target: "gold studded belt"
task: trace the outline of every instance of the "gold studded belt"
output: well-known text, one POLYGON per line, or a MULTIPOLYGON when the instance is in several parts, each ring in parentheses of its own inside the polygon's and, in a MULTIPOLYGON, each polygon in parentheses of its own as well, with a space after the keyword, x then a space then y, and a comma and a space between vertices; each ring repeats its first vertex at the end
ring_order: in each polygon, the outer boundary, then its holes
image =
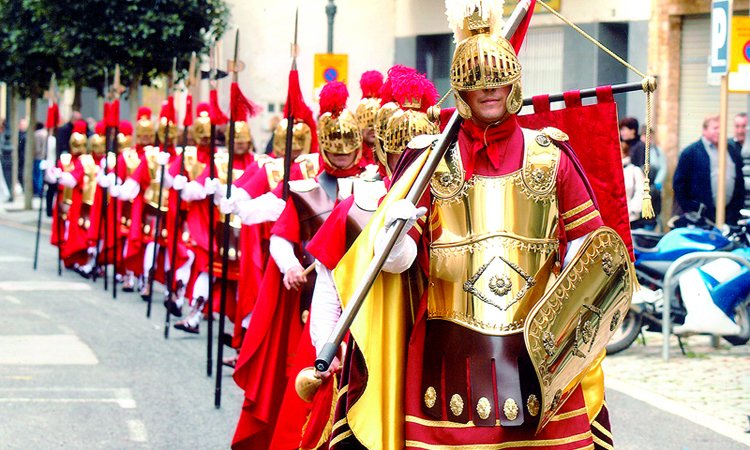
POLYGON ((538 424, 540 390, 530 359, 525 347, 523 334, 501 336, 485 335, 445 320, 427 320, 422 381, 423 409, 427 415, 437 420, 461 423, 471 423, 476 426, 534 427, 538 424))

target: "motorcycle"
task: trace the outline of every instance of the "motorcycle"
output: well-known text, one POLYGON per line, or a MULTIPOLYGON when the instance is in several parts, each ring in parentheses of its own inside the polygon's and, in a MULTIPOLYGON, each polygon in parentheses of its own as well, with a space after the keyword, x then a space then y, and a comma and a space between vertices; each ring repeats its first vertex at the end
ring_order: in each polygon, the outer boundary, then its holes
MULTIPOLYGON (((750 220, 744 219, 737 227, 729 228, 723 233, 717 229, 699 213, 688 213, 678 220, 690 225, 685 228, 676 228, 664 235, 640 229, 632 231, 635 259, 635 271, 640 288, 635 291, 629 312, 606 348, 609 355, 628 349, 644 329, 661 333, 664 301, 664 277, 671 264, 682 256, 690 253, 724 251, 734 253, 750 261, 750 220)), ((733 345, 743 345, 750 341, 750 269, 729 258, 720 258, 707 262, 697 262, 684 268, 677 273, 678 282, 673 285, 671 312, 672 333, 680 337, 692 334, 708 334, 720 336, 733 345)), ((743 214, 750 218, 750 211, 743 210, 743 214)))

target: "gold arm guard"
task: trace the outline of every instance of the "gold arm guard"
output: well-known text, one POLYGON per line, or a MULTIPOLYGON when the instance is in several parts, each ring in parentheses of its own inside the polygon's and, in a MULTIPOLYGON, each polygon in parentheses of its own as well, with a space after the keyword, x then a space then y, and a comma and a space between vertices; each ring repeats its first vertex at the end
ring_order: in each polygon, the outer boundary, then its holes
POLYGON ((588 369, 601 353, 627 313, 632 297, 634 280, 632 266, 627 248, 618 234, 610 228, 602 227, 589 235, 576 255, 529 314, 524 329, 525 342, 541 388, 541 415, 537 431, 541 430, 557 412, 580 382, 588 369))

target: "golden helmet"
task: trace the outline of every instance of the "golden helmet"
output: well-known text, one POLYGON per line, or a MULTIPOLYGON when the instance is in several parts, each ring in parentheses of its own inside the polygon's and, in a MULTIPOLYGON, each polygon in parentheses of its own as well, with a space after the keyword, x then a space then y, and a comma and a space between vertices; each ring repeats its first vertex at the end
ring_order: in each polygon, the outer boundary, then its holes
POLYGON ((103 155, 106 151, 106 139, 103 135, 97 134, 93 134, 89 139, 89 153, 99 155, 103 155))
POLYGON ((401 154, 406 149, 407 145, 414 137, 425 134, 439 134, 439 128, 434 122, 430 121, 427 114, 420 111, 409 109, 404 110, 399 109, 394 112, 389 120, 387 125, 383 142, 383 149, 386 154, 401 154))
POLYGON ((124 149, 129 148, 133 146, 133 140, 132 136, 133 130, 132 124, 128 121, 124 120, 120 122, 117 138, 117 143, 118 153, 124 149))
POLYGON ((521 66, 514 49, 510 42, 504 38, 492 33, 493 20, 498 20, 493 15, 501 15, 501 11, 493 11, 491 6, 480 5, 483 11, 476 7, 470 15, 464 15, 461 25, 456 26, 457 19, 449 16, 453 22, 457 43, 450 70, 450 80, 456 101, 458 111, 463 118, 467 119, 471 118, 471 111, 460 92, 486 89, 492 89, 512 85, 511 91, 506 101, 506 109, 512 114, 518 113, 522 105, 521 78, 521 66), (469 32, 465 38, 463 34, 469 32))
POLYGON ((375 144, 375 153, 379 161, 385 165, 386 158, 384 150, 382 146, 386 135, 386 129, 389 119, 391 118, 395 111, 399 110, 399 105, 395 102, 389 102, 380 107, 376 115, 375 124, 375 133, 376 137, 375 144))
POLYGON ((361 129, 374 127, 375 119, 377 113, 380 107, 380 102, 379 93, 383 85, 383 75, 378 71, 374 70, 370 70, 363 73, 360 79, 360 86, 362 93, 362 98, 358 104, 355 111, 356 116, 360 124, 361 129))
POLYGON ((196 144, 200 142, 201 139, 210 137, 211 129, 211 122, 208 103, 199 103, 197 107, 197 115, 192 125, 191 132, 196 144))
POLYGON ((158 138, 159 143, 163 145, 165 142, 165 138, 168 137, 171 144, 176 143, 177 135, 178 131, 177 126, 173 121, 169 121, 169 125, 167 126, 168 121, 166 117, 162 117, 159 122, 159 127, 157 132, 158 138), (168 136, 165 135, 168 128, 168 136))
POLYGON ((86 154, 87 148, 87 125, 85 121, 80 120, 75 123, 69 142, 70 153, 75 156, 86 154))
POLYGON ((235 142, 243 143, 247 143, 252 141, 249 125, 246 121, 235 121, 234 126, 235 135, 234 138, 235 142))
POLYGON ((153 139, 156 133, 155 125, 153 121, 151 120, 152 112, 150 108, 143 106, 138 109, 136 126, 135 131, 136 137, 147 136, 153 139))
MULTIPOLYGON (((310 128, 307 124, 300 120, 296 120, 293 127, 292 146, 293 151, 300 148, 300 154, 309 154, 312 142, 312 133, 310 128)), ((281 157, 285 155, 286 146, 287 122, 286 117, 279 122, 274 131, 273 138, 273 151, 276 156, 281 157)))
POLYGON ((320 93, 320 116, 317 123, 317 127, 319 146, 325 163, 331 165, 327 157, 326 152, 334 154, 350 154, 358 151, 357 163, 361 157, 362 137, 358 120, 354 114, 345 107, 348 96, 348 91, 345 84, 337 81, 326 83, 320 93))

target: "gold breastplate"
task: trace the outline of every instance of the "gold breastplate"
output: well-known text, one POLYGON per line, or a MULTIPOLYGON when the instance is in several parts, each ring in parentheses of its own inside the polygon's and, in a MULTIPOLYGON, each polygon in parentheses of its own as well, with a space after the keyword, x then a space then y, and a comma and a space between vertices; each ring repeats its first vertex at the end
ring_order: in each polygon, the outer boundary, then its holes
POLYGON ((185 172, 185 176, 190 180, 195 180, 202 173, 206 166, 206 164, 199 161, 198 156, 197 148, 192 146, 184 148, 183 161, 185 172))
MULTIPOLYGON (((72 172, 75 167, 74 162, 70 153, 65 153, 60 155, 60 160, 63 172, 72 172)), ((69 187, 63 187, 63 203, 68 205, 72 204, 73 189, 69 187)))
POLYGON ((123 156, 126 166, 127 171, 127 175, 131 175, 137 168, 140 165, 141 161, 140 157, 137 152, 134 148, 128 148, 123 151, 123 156))
POLYGON ((521 332, 527 314, 545 290, 556 261, 559 244, 557 236, 558 210, 555 182, 560 150, 543 135, 534 131, 523 130, 525 143, 524 161, 521 169, 510 174, 497 177, 473 176, 466 182, 458 148, 451 149, 431 181, 433 199, 431 215, 430 281, 428 288, 428 318, 447 320, 485 334, 500 335, 521 332))
POLYGON ((90 206, 93 205, 95 198, 97 186, 96 182, 96 178, 99 168, 90 153, 79 157, 84 170, 84 176, 82 190, 82 203, 90 206))
POLYGON ((152 146, 145 149, 145 156, 148 166, 150 178, 150 183, 144 193, 144 199, 146 203, 154 209, 158 208, 162 211, 168 211, 168 203, 169 189, 165 188, 162 188, 161 197, 161 203, 159 206, 159 190, 161 186, 161 180, 160 167, 157 161, 157 157, 160 152, 160 148, 152 146))

